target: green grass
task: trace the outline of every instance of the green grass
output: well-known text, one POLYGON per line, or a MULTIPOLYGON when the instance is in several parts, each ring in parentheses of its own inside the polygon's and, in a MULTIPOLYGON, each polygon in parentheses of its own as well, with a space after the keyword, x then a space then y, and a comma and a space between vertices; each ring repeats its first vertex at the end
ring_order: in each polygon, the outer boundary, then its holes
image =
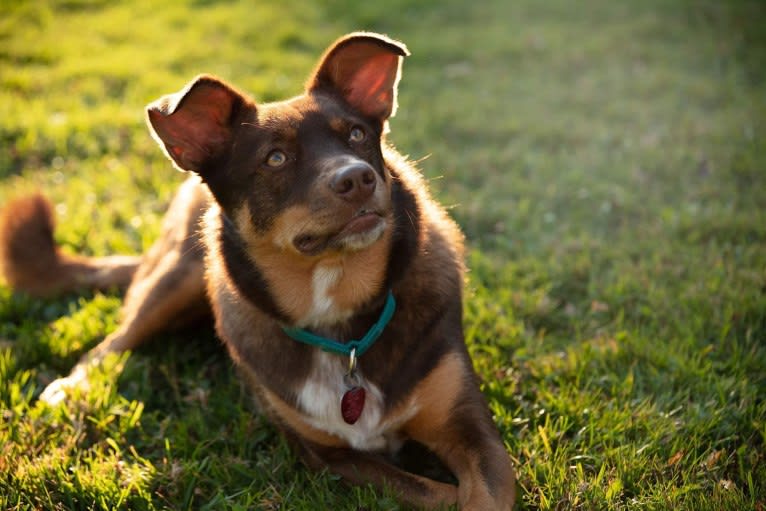
MULTIPOLYGON (((356 29, 378 30, 405 41, 414 55, 405 62, 398 117, 392 121, 392 138, 402 152, 418 160, 434 191, 466 231, 471 249, 465 320, 468 342, 498 425, 519 473, 521 509, 599 509, 760 510, 766 509, 766 7, 760 1, 649 0, 644 2, 536 0, 345 2, 122 2, 74 1, 0 3, 0 201, 40 188, 55 201, 60 226, 56 237, 68 250, 93 254, 142 251, 156 238, 163 210, 181 177, 165 160, 143 126, 143 105, 203 72, 216 73, 266 101, 295 94, 323 48, 338 35, 356 29)), ((35 396, 117 325, 120 295, 99 293, 40 302, 0 288, 0 509, 399 509, 391 495, 342 485, 334 477, 305 471, 272 428, 254 412, 211 330, 167 336, 95 374, 91 391, 55 410, 40 406, 35 396), (108 377, 109 368, 125 367, 119 380, 108 377)))

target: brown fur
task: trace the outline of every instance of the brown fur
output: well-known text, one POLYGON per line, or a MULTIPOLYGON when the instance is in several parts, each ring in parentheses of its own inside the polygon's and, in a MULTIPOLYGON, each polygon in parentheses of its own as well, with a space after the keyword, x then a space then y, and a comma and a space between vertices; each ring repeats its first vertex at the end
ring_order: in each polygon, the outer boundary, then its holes
POLYGON ((383 283, 390 244, 391 232, 385 232, 382 240, 366 251, 347 253, 340 252, 320 259, 307 259, 286 246, 294 235, 296 226, 305 226, 311 222, 311 212, 303 207, 290 208, 279 217, 271 231, 264 236, 257 235, 249 225, 250 211, 245 207, 239 210, 237 223, 253 259, 257 261, 279 304, 291 317, 303 317, 308 313, 313 297, 305 289, 305 282, 311 282, 314 271, 320 266, 338 268, 341 276, 329 293, 340 309, 352 311, 379 292, 383 283))
POLYGON ((16 199, 6 205, 0 218, 0 271, 10 286, 36 296, 45 297, 75 290, 92 288, 105 289, 114 286, 124 288, 130 283, 140 261, 140 257, 114 256, 92 259, 65 254, 56 245, 53 237, 54 223, 51 205, 40 195, 16 199))
POLYGON ((355 33, 340 39, 326 51, 302 95, 285 102, 257 105, 238 90, 211 76, 199 77, 178 93, 151 103, 146 114, 155 138, 177 167, 198 174, 185 182, 169 207, 160 238, 144 257, 122 264, 63 255, 55 245, 49 205, 39 197, 7 207, 0 222, 0 252, 6 277, 12 285, 44 296, 82 285, 125 285, 126 274, 133 276, 126 294, 121 324, 67 376, 51 384, 40 397, 52 403, 65 398, 68 387, 87 384, 87 365, 99 362, 106 353, 135 348, 163 328, 212 309, 217 331, 261 407, 311 467, 330 470, 351 483, 392 487, 405 502, 429 508, 457 503, 464 510, 509 510, 515 498, 514 471, 480 390, 462 336, 463 237, 457 226, 431 197, 419 172, 384 141, 388 118, 395 112, 401 58, 408 53, 402 44, 377 34, 355 33), (377 341, 357 360, 357 384, 365 388, 368 398, 356 424, 345 424, 340 413, 340 397, 347 389, 347 358, 289 339, 282 326, 300 327, 343 342, 361 338, 378 318, 389 291, 396 298, 397 310, 377 341), (390 456, 406 440, 414 440, 431 450, 459 480, 457 486, 410 473, 391 462, 390 456))

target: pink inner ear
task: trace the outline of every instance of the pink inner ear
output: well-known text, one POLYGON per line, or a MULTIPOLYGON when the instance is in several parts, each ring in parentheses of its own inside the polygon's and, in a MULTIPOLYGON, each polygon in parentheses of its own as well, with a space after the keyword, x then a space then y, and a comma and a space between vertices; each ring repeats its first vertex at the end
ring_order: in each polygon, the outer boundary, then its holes
POLYGON ((381 54, 371 59, 357 70, 351 80, 347 100, 362 112, 368 115, 374 116, 387 117, 391 112, 393 105, 394 86, 398 69, 398 56, 389 54, 381 54))
POLYGON ((177 102, 168 115, 156 109, 150 109, 149 116, 155 131, 166 147, 170 156, 185 170, 197 171, 205 161, 224 146, 229 136, 228 118, 232 107, 232 93, 220 85, 203 83, 194 85, 185 95, 180 97, 174 96, 167 100, 177 102))
POLYGON ((230 90, 218 87, 207 86, 205 87, 199 87, 200 91, 193 91, 194 98, 190 98, 194 105, 189 105, 190 110, 200 121, 213 125, 224 126, 231 111, 232 99, 232 95, 230 90))

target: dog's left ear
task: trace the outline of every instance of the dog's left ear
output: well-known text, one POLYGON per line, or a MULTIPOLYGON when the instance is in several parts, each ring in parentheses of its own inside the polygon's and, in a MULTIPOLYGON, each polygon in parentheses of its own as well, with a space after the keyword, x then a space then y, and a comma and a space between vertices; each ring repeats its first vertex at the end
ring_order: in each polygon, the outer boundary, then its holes
POLYGON ((338 93, 348 104, 367 117, 378 120, 382 124, 395 113, 397 104, 396 97, 402 58, 410 54, 404 44, 379 34, 364 32, 358 32, 344 36, 333 44, 326 52, 308 83, 306 88, 310 92, 324 91, 338 93))
POLYGON ((210 162, 225 151, 231 143, 236 114, 248 104, 248 100, 231 86, 216 78, 208 75, 200 75, 177 93, 165 96, 148 105, 146 112, 148 122, 154 137, 180 170, 197 172, 204 178, 210 162))

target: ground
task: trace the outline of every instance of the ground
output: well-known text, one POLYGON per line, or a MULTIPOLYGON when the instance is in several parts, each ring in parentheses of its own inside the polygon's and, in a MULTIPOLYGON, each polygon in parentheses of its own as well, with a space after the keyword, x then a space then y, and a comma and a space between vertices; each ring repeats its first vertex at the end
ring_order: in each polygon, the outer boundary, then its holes
MULTIPOLYGON (((465 230, 470 247, 465 316, 468 343, 496 421, 519 474, 520 509, 598 509, 765 510, 766 506, 766 89, 766 8, 761 1, 648 0, 643 2, 537 0, 331 2, 124 2, 74 0, 57 2, 6 2, 0 5, 0 201, 39 189, 53 200, 60 225, 56 238, 70 251, 92 254, 139 253, 157 237, 161 215, 182 175, 170 167, 144 127, 143 106, 202 72, 215 73, 265 101, 296 95, 319 53, 337 36, 356 29, 376 30, 405 41, 413 54, 404 64, 399 113, 392 123, 391 141, 418 163, 436 195, 465 230)), ((331 475, 310 473, 299 464, 272 427, 254 413, 211 329, 166 336, 129 357, 110 361, 124 372, 116 382, 106 369, 94 375, 92 391, 59 408, 44 408, 35 398, 48 382, 64 373, 118 322, 119 292, 97 293, 41 301, 18 295, 0 283, 0 509, 399 509, 391 494, 346 487, 331 475)))

